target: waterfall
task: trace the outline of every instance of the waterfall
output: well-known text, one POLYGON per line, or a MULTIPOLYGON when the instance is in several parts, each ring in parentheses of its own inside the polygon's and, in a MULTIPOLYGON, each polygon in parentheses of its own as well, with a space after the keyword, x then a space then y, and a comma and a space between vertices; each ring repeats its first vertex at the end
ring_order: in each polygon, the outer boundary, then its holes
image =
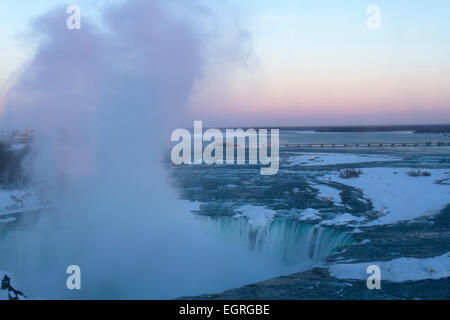
POLYGON ((342 245, 350 244, 352 241, 350 234, 339 230, 314 224, 305 223, 294 219, 274 220, 270 220, 266 224, 256 226, 252 224, 244 217, 238 217, 222 216, 218 218, 212 218, 216 223, 220 235, 230 241, 238 241, 240 245, 247 246, 249 249, 271 257, 278 260, 287 265, 316 265, 321 262, 338 247, 342 245))

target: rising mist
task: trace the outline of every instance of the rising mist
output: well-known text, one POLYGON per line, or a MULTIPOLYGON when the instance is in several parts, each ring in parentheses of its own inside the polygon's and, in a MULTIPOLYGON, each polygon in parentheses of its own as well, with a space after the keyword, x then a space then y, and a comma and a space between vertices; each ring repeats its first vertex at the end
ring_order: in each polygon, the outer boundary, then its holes
MULTIPOLYGON (((220 290, 262 279, 279 272, 278 267, 242 248, 224 242, 218 238, 209 222, 199 220, 192 216, 167 183, 167 174, 161 167, 162 151, 170 138, 166 131, 173 121, 184 117, 188 100, 197 81, 201 78, 204 66, 215 59, 209 55, 221 52, 214 45, 214 32, 207 28, 219 20, 213 11, 196 2, 127 1, 120 6, 105 8, 101 26, 83 15, 82 30, 65 29, 65 7, 56 8, 34 22, 30 39, 38 44, 35 55, 23 68, 7 98, 7 109, 2 121, 10 126, 34 128, 36 137, 31 154, 23 164, 33 184, 43 190, 57 205, 55 212, 44 216, 27 232, 11 231, 1 245, 1 268, 14 272, 26 295, 39 298, 167 298, 220 290), (73 264, 80 265, 82 274, 82 291, 69 291, 66 287, 66 267, 73 264)), ((235 52, 241 44, 233 41, 234 48, 228 50, 235 52)))

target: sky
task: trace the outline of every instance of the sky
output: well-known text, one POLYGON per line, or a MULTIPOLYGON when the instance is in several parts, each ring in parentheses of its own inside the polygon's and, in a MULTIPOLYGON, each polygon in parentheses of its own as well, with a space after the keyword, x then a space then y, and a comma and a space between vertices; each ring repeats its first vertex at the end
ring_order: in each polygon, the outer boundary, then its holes
MULTIPOLYGON (((267 126, 365 125, 440 123, 450 123, 450 1, 443 1, 324 0, 277 0, 229 0, 217 2, 207 1, 219 14, 232 12, 237 25, 248 35, 248 54, 243 62, 235 67, 211 63, 202 78, 196 85, 189 102, 189 112, 192 119, 201 120, 208 126, 267 126), (380 7, 381 24, 378 30, 369 29, 366 24, 368 17, 366 10, 371 4, 380 7)), ((12 2, 1 1, 0 6, 0 107, 13 76, 33 54, 34 46, 23 41, 32 19, 59 4, 74 4, 80 6, 83 15, 100 22, 102 5, 123 0, 74 0, 70 2, 54 0, 16 0, 12 2)))

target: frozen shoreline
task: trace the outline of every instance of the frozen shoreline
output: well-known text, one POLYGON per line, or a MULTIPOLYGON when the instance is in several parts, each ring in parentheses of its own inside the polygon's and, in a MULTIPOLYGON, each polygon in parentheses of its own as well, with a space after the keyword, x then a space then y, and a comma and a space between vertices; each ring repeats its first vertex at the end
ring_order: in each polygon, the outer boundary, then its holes
POLYGON ((382 155, 360 154, 334 153, 297 153, 299 154, 290 156, 285 160, 288 162, 287 166, 289 167, 298 165, 311 166, 335 165, 342 164, 367 163, 368 162, 387 162, 398 161, 402 158, 397 157, 382 155))
MULTIPOLYGON (((38 193, 31 189, 0 189, 0 220, 2 216, 3 216, 19 212, 27 211, 36 210, 48 207, 42 200, 38 193)), ((5 219, 3 219, 3 223, 6 223, 5 219)))
POLYGON ((398 168, 378 167, 376 168, 363 168, 363 174, 356 178, 345 179, 339 178, 338 173, 327 174, 324 177, 326 181, 332 181, 347 185, 362 190, 366 198, 369 198, 373 202, 374 209, 384 214, 384 215, 376 220, 366 224, 365 226, 387 224, 408 220, 412 220, 421 217, 438 213, 447 205, 450 203, 450 187, 445 185, 436 184, 434 180, 449 177, 450 169, 427 169, 431 176, 412 177, 405 173, 411 169, 407 168, 398 168))
POLYGON ((368 266, 373 265, 379 266, 381 271, 381 281, 386 280, 394 282, 416 281, 428 279, 438 279, 450 277, 450 251, 440 256, 425 259, 409 258, 403 257, 388 261, 378 262, 368 262, 351 264, 335 264, 330 266, 329 269, 330 275, 339 279, 349 279, 364 280, 370 276, 366 271, 368 266))

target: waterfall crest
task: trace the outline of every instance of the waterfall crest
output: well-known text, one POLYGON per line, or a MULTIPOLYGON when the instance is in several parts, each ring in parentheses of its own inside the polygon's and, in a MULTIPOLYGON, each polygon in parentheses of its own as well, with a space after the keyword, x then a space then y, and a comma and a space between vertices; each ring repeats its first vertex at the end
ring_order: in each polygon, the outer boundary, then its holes
POLYGON ((279 260, 288 265, 298 265, 309 266, 317 264, 321 262, 338 247, 342 245, 350 244, 352 241, 350 234, 339 230, 314 224, 305 223, 294 219, 278 220, 271 220, 263 225, 255 225, 250 223, 248 219, 239 217, 222 216, 214 219, 221 235, 231 241, 237 241, 252 250, 272 257, 279 260))

